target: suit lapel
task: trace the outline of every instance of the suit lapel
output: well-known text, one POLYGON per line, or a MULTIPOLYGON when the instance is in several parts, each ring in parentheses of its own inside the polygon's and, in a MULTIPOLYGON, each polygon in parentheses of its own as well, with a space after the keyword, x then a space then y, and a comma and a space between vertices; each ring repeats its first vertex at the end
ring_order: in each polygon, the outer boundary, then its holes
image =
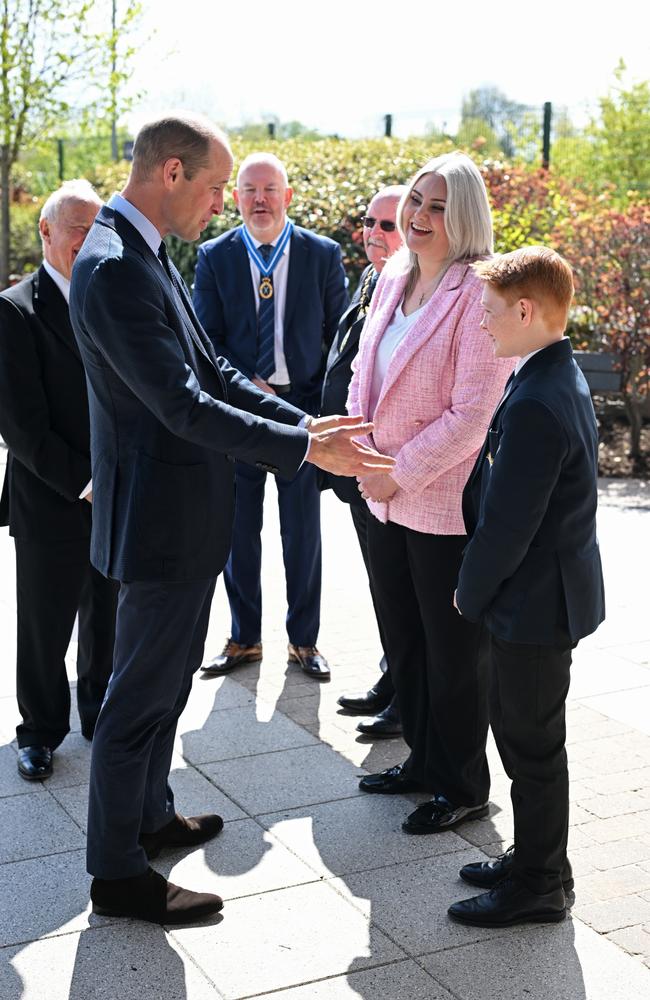
POLYGON ((40 320, 75 356, 81 364, 81 359, 70 320, 68 306, 63 295, 43 266, 41 266, 33 279, 33 304, 34 312, 40 320))
POLYGON ((171 260, 170 265, 173 269, 181 292, 177 290, 165 271, 160 261, 138 231, 120 214, 105 208, 101 212, 106 213, 104 217, 106 224, 117 231, 121 238, 141 254, 152 274, 167 294, 171 296, 176 307, 176 311, 194 346, 215 370, 225 398, 227 395, 226 385, 213 351, 208 349, 203 339, 208 340, 197 319, 195 327, 193 308, 185 284, 171 260), (201 335, 197 332, 200 327, 201 335))
POLYGON ((250 261, 246 247, 241 236, 241 226, 233 231, 231 239, 227 242, 228 252, 228 264, 232 278, 237 285, 238 298, 245 313, 246 322, 250 330, 257 336, 257 315, 255 297, 250 267, 250 261))
POLYGON ((304 237, 298 230, 294 229, 290 243, 290 254, 283 327, 285 342, 299 296, 305 271, 309 257, 310 249, 304 237))
MULTIPOLYGON (((457 301, 461 291, 462 282, 467 270, 467 264, 453 264, 449 268, 434 295, 396 349, 388 366, 377 405, 378 410, 385 395, 395 383, 407 364, 424 343, 434 336, 441 323, 457 301)), ((400 303, 396 302, 395 307, 400 303)))

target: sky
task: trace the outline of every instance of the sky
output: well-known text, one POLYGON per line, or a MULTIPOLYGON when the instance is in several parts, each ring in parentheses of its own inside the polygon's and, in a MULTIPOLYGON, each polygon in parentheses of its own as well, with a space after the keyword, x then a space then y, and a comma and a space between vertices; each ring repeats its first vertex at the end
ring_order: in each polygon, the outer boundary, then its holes
POLYGON ((198 111, 229 127, 262 120, 273 114, 283 121, 297 120, 324 133, 356 137, 382 135, 384 114, 393 114, 394 135, 419 135, 428 122, 454 130, 463 96, 481 85, 496 86, 514 101, 540 107, 546 101, 569 109, 576 124, 614 84, 614 69, 623 57, 631 80, 650 79, 650 5, 637 0, 609 2, 577 0, 545 0, 534 4, 527 0, 468 0, 456 4, 414 0, 403 5, 353 0, 265 0, 243 0, 223 6, 216 0, 144 0, 144 16, 138 33, 152 38, 139 44, 131 87, 146 93, 126 119, 134 131, 144 120, 173 107, 198 111))

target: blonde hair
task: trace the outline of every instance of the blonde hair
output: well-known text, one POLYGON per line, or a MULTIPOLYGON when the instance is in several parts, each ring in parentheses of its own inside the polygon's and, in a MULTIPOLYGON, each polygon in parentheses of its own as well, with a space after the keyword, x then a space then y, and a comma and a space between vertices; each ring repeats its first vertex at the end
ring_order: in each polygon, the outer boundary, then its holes
POLYGON ((146 181, 150 179, 155 169, 171 158, 177 158, 182 162, 184 176, 190 181, 199 170, 208 166, 211 146, 214 141, 219 142, 226 150, 230 149, 226 135, 205 117, 181 112, 156 119, 143 125, 136 138, 134 146, 132 172, 137 181, 146 181))
MULTIPOLYGON (((486 187, 480 172, 470 157, 458 150, 431 159, 418 171, 408 184, 397 210, 397 222, 402 238, 406 240, 403 219, 404 210, 413 189, 421 178, 429 174, 436 174, 445 180, 447 192, 443 221, 449 244, 448 267, 452 262, 491 255, 493 251, 493 234, 491 214, 486 187)), ((418 255, 408 250, 409 287, 414 284, 419 273, 418 255)))

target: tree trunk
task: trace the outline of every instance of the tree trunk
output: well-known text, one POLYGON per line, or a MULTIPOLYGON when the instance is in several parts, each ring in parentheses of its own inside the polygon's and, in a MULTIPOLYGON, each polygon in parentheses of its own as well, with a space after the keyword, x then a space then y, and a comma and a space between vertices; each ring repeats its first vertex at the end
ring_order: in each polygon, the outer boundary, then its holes
POLYGON ((0 149, 0 290, 6 288, 9 283, 9 275, 10 263, 9 259, 10 249, 10 202, 11 204, 9 149, 5 144, 0 149))

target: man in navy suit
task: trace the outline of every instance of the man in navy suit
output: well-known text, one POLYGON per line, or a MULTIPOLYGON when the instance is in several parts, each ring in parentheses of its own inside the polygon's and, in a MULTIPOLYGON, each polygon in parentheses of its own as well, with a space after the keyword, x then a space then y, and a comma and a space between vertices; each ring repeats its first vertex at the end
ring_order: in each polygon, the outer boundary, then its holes
POLYGON ((315 419, 273 395, 262 391, 217 355, 196 317, 187 290, 161 239, 170 233, 192 241, 223 208, 224 190, 232 169, 232 156, 225 136, 206 119, 175 115, 144 125, 135 142, 131 174, 122 195, 115 195, 100 212, 75 263, 70 300, 71 316, 88 380, 92 448, 93 524, 90 559, 102 574, 120 580, 113 672, 94 735, 90 780, 87 860, 94 911, 113 917, 130 916, 166 924, 201 920, 220 909, 223 901, 215 894, 190 892, 170 884, 147 864, 165 848, 193 847, 217 835, 224 824, 217 815, 186 818, 176 812, 168 779, 177 722, 189 694, 193 673, 201 663, 214 585, 229 553, 234 500, 234 458, 291 479, 305 461, 344 475, 392 462, 352 439, 366 431, 357 419, 342 417, 315 419))
POLYGON ((596 532, 598 431, 589 391, 564 332, 573 292, 571 267, 556 253, 545 247, 528 247, 473 266, 483 283, 484 325, 498 357, 520 357, 463 494, 463 511, 468 535, 455 602, 463 617, 485 623, 491 672, 490 722, 506 772, 512 780, 515 844, 500 859, 463 866, 460 877, 489 891, 451 906, 448 913, 455 920, 484 927, 562 920, 566 912, 565 892, 574 885, 566 854, 569 810, 565 714, 572 651, 579 639, 593 632, 604 618, 603 580, 596 532))
POLYGON ((85 374, 69 318, 68 303, 71 270, 76 257, 102 203, 88 181, 67 181, 44 202, 39 222, 44 258, 37 272, 0 295, 0 429, 10 450, 0 505, 0 524, 9 526, 16 550, 17 696, 22 720, 17 729, 19 775, 27 780, 42 780, 53 774, 53 754, 70 729, 70 693, 65 660, 77 612, 79 617, 76 697, 83 736, 91 740, 111 671, 118 583, 107 580, 91 566, 89 556, 91 524, 90 434, 85 374))
MULTIPOLYGON (((246 158, 239 169, 234 196, 244 224, 199 247, 194 290, 195 311, 217 350, 265 393, 279 397, 311 415, 318 412, 326 355, 347 302, 340 248, 335 242, 293 225, 286 217, 292 194, 283 162, 271 154, 259 153, 246 158)), ((298 664, 306 674, 319 680, 329 679, 329 665, 316 646, 320 622, 321 567, 320 496, 315 468, 305 464, 295 477, 276 476, 288 607, 286 625, 289 641, 289 660, 298 664)), ((261 533, 266 472, 239 462, 236 466, 236 503, 232 550, 223 574, 231 610, 231 632, 223 652, 204 668, 208 674, 223 674, 243 663, 262 659, 261 533)))

